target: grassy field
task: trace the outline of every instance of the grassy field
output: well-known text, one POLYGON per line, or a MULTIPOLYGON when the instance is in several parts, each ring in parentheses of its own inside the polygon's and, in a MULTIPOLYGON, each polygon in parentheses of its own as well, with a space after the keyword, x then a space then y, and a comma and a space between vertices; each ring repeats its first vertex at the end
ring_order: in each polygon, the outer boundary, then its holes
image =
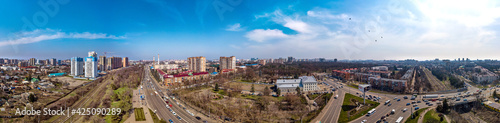
POLYGON ((427 108, 423 108, 418 110, 415 112, 414 113, 415 115, 413 119, 412 120, 411 116, 404 122, 407 123, 417 123, 420 115, 422 115, 422 114, 425 110, 429 108, 428 106, 427 108))
POLYGON ((310 101, 311 100, 312 100, 321 95, 322 94, 309 94, 307 95, 310 101))
POLYGON ((367 113, 370 110, 378 106, 380 103, 368 100, 366 100, 367 105, 372 105, 367 108, 365 108, 361 110, 353 116, 348 117, 348 111, 352 110, 357 107, 356 106, 356 105, 351 102, 350 100, 353 99, 357 101, 358 102, 363 102, 363 99, 354 95, 346 93, 344 99, 342 106, 341 112, 339 118, 339 123, 345 123, 360 117, 367 113))
POLYGON ((149 108, 150 115, 151 115, 154 122, 155 123, 168 123, 166 121, 162 119, 162 120, 159 119, 154 112, 150 109, 149 108))
POLYGON ((145 121, 146 120, 145 117, 144 113, 143 108, 135 108, 134 112, 136 121, 145 121))
POLYGON ((444 120, 440 122, 439 112, 438 114, 435 109, 428 111, 424 116, 423 123, 431 122, 432 123, 447 123, 446 120, 444 120))
MULTIPOLYGON (((231 86, 237 86, 241 87, 241 89, 249 91, 250 90, 251 90, 252 83, 251 85, 251 83, 247 83, 233 82, 229 82, 231 83, 227 83, 231 86)), ((268 88, 275 86, 274 85, 270 85, 258 84, 254 84, 255 91, 259 91, 261 92, 263 91, 265 87, 269 87, 268 88)))

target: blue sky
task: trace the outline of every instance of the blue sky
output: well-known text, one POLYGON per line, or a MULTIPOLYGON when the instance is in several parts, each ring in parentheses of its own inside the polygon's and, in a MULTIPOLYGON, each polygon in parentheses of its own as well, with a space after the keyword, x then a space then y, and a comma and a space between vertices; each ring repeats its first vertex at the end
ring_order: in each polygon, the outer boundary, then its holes
POLYGON ((27 59, 33 57, 43 59, 50 58, 67 59, 74 56, 84 57, 88 51, 95 51, 100 55, 107 51, 109 56, 128 57, 133 60, 144 59, 148 60, 159 54, 161 59, 185 59, 191 56, 204 56, 210 59, 233 55, 239 58, 275 58, 293 56, 297 58, 315 58, 319 57, 345 59, 424 59, 445 58, 452 59, 464 57, 474 59, 500 59, 498 54, 500 44, 498 36, 500 29, 500 4, 493 0, 460 1, 434 1, 430 0, 418 1, 363 1, 359 0, 339 1, 320 0, 310 1, 293 0, 287 1, 254 0, 250 1, 244 0, 108 0, 44 0, 38 1, 17 0, 13 1, 0 1, 0 57, 27 59))

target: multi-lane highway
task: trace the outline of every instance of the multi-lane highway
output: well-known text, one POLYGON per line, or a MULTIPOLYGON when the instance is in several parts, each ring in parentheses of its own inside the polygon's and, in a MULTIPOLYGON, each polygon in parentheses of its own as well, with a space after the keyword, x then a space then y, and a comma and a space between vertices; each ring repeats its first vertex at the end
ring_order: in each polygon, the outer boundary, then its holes
POLYGON ((164 98, 168 96, 163 93, 167 91, 165 90, 161 90, 157 83, 153 81, 150 75, 150 70, 149 72, 148 67, 146 67, 145 70, 145 78, 143 82, 143 86, 146 87, 145 92, 146 96, 146 100, 149 105, 152 109, 156 110, 156 112, 160 117, 166 121, 169 121, 169 119, 173 120, 174 122, 187 123, 193 123, 200 122, 202 121, 196 119, 193 113, 194 110, 191 110, 183 105, 182 103, 175 99, 170 97, 166 98, 164 98), (178 119, 179 116, 182 119, 178 119), (175 112, 175 116, 174 114, 173 112, 175 112), (171 105, 172 107, 169 106, 171 105), (189 110, 190 112, 187 111, 189 110))
MULTIPOLYGON (((420 109, 428 107, 436 107, 439 100, 434 101, 423 99, 423 95, 419 95, 415 100, 411 100, 412 95, 381 94, 379 93, 367 92, 366 95, 370 95, 380 97, 382 98, 378 100, 381 104, 375 108, 376 112, 369 116, 363 116, 350 122, 357 123, 362 122, 364 119, 367 122, 375 122, 381 119, 382 116, 387 116, 388 113, 390 115, 384 119, 388 122, 394 122, 400 117, 404 117, 403 122, 410 116, 411 112, 414 112, 415 107, 419 107, 420 109), (384 105, 386 100, 390 100, 391 106, 384 105), (395 110, 394 114, 390 114, 393 108, 395 110), (403 99, 404 96, 408 97, 408 99, 403 99), (406 108, 407 109, 404 113, 402 110, 406 108), (433 104, 430 106, 426 103, 433 104), (399 99, 401 101, 396 101, 399 99)), ((332 99, 327 105, 324 109, 319 115, 315 122, 337 122, 340 114, 341 106, 345 93, 349 93, 358 96, 362 95, 361 91, 357 89, 346 87, 346 88, 338 88, 334 95, 339 95, 339 99, 332 99)), ((470 96, 466 97, 466 92, 456 93, 438 94, 439 98, 447 98, 463 96, 460 100, 449 100, 450 104, 454 104, 462 102, 468 102, 463 100, 466 99, 469 101, 475 100, 476 96, 470 96)), ((339 87, 343 86, 340 82, 332 79, 327 79, 325 82, 335 87, 339 87)), ((476 87, 470 86, 467 82, 466 84, 468 88, 469 95, 472 95, 472 93, 480 91, 480 89, 476 87)), ((487 97, 491 93, 489 89, 485 91, 481 95, 487 97)))

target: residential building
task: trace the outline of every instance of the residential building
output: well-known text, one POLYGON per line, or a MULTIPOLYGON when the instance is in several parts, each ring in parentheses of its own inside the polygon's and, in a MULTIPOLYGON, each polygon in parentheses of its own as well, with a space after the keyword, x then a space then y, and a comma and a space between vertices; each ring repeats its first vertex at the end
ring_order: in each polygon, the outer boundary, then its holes
POLYGON ((106 62, 107 63, 106 68, 108 70, 110 70, 119 68, 123 66, 122 62, 122 58, 120 57, 109 57, 106 62))
POLYGON ((106 61, 106 56, 99 56, 98 63, 99 70, 104 71, 108 70, 106 68, 106 63, 107 59, 106 61))
POLYGON ((57 60, 54 58, 49 59, 50 61, 50 65, 55 66, 57 65, 57 60))
POLYGON ((477 66, 473 68, 480 71, 481 72, 475 73, 473 75, 473 79, 475 83, 490 83, 498 79, 499 79, 499 77, 496 73, 492 72, 487 69, 480 66, 477 66))
MULTIPOLYGON (((175 75, 171 75, 165 74, 163 73, 165 72, 158 72, 164 74, 160 74, 162 75, 164 80, 164 84, 167 86, 171 86, 177 84, 181 84, 181 85, 188 81, 193 81, 205 79, 209 79, 208 78, 210 74, 207 72, 189 73, 183 73, 175 75)), ((162 71, 160 70, 159 70, 157 71, 162 71)))
POLYGON ((259 62, 260 65, 266 65, 266 59, 260 59, 259 62))
POLYGON ((205 71, 206 65, 206 58, 202 56, 197 56, 199 57, 189 57, 188 59, 188 63, 189 69, 194 71, 195 72, 205 72, 206 70, 205 71))
POLYGON ((220 64, 219 68, 222 70, 223 69, 235 69, 236 67, 236 60, 235 56, 232 56, 228 57, 220 57, 220 61, 219 59, 220 64))
POLYGON ((28 62, 21 61, 23 62, 18 62, 18 67, 27 67, 29 65, 28 62))
POLYGON ((95 57, 86 57, 85 60, 85 77, 92 78, 96 78, 98 73, 97 72, 97 58, 95 57))
POLYGON ((396 92, 404 92, 406 88, 407 84, 407 80, 392 79, 384 78, 373 77, 369 77, 368 83, 370 84, 372 88, 374 88, 382 90, 388 90, 396 92))
POLYGON ((71 59, 71 75, 76 76, 85 74, 84 73, 84 65, 83 58, 78 57, 74 57, 72 58, 71 59))
POLYGON ((128 57, 124 57, 122 60, 122 65, 123 63, 122 67, 126 67, 129 66, 129 61, 128 57))
POLYGON ((30 58, 28 64, 30 66, 34 66, 36 63, 36 59, 34 58, 30 58))
POLYGON ((306 92, 315 91, 319 90, 319 86, 318 88, 317 84, 318 83, 314 77, 315 76, 302 76, 297 79, 280 79, 276 80, 276 85, 279 89, 280 90, 282 95, 291 94, 295 94, 297 93, 296 90, 298 86, 300 88, 302 92, 306 92))

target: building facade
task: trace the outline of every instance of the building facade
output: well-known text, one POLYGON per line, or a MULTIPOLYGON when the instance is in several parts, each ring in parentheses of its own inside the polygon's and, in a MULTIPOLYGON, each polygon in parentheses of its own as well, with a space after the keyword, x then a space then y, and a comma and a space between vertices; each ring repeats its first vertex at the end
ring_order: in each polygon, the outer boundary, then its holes
POLYGON ((188 60, 188 65, 190 70, 193 70, 193 72, 205 72, 206 70, 205 71, 206 65, 206 58, 202 56, 197 56, 199 57, 189 57, 188 60))
POLYGON ((89 52, 88 53, 88 57, 92 57, 97 58, 97 53, 95 51, 91 51, 89 52))
POLYGON ((106 60, 107 62, 106 56, 99 56, 98 63, 99 70, 104 71, 108 70, 106 68, 106 60))
POLYGON ((122 60, 122 65, 123 63, 122 67, 128 67, 129 65, 129 61, 128 57, 124 57, 122 60))
POLYGON ((298 86, 302 92, 307 92, 320 90, 319 89, 318 85, 317 87, 317 82, 314 76, 302 76, 297 79, 279 79, 276 81, 276 85, 279 90, 280 90, 282 95, 291 94, 295 94, 297 93, 296 90, 298 86))
POLYGON ((407 80, 392 79, 384 78, 373 77, 369 77, 369 81, 368 83, 372 86, 370 87, 382 90, 388 90, 396 92, 404 92, 406 88, 407 84, 407 80))
POLYGON ((106 62, 107 63, 106 68, 108 70, 110 70, 119 68, 123 66, 122 62, 122 58, 120 57, 109 57, 106 62))
POLYGON ((36 65, 36 59, 34 58, 30 58, 28 64, 29 66, 33 66, 36 65))
POLYGON ((219 68, 222 70, 223 69, 235 69, 236 67, 236 60, 235 56, 232 56, 228 57, 220 57, 220 64, 219 68))
POLYGON ((57 60, 54 58, 49 59, 50 61, 50 65, 55 66, 57 65, 57 60))
POLYGON ((72 58, 71 59, 71 75, 76 76, 85 74, 84 73, 84 65, 83 58, 78 57, 74 57, 72 58))
POLYGON ((86 57, 85 60, 85 77, 90 78, 96 78, 97 76, 97 58, 95 57, 86 57))

